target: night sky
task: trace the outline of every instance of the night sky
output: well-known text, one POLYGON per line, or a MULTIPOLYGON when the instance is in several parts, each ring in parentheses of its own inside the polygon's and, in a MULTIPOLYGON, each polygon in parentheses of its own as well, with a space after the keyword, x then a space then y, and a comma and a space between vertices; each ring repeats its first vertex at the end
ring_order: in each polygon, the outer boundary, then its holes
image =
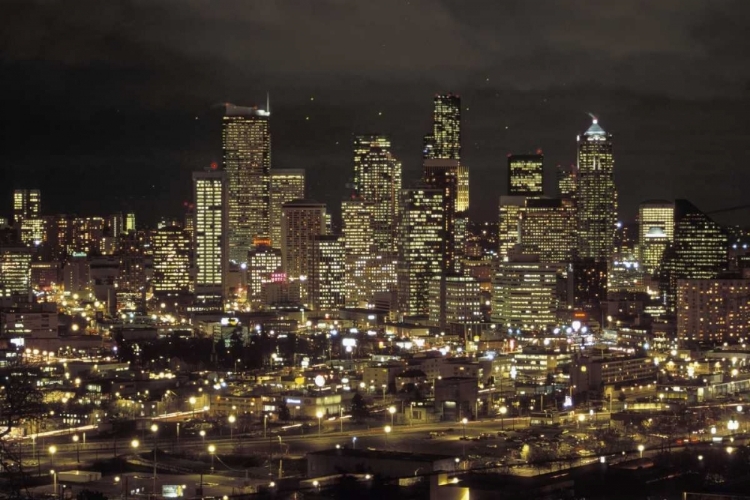
MULTIPOLYGON (((220 102, 263 106, 270 91, 274 168, 306 168, 309 196, 324 202, 336 212, 351 175, 351 135, 374 132, 390 134, 396 155, 404 162, 404 184, 420 175, 422 136, 430 130, 432 95, 450 91, 461 94, 463 111, 463 158, 471 171, 471 213, 478 220, 496 220, 498 196, 506 191, 506 154, 544 150, 550 194, 555 194, 554 166, 575 162, 575 137, 591 124, 587 112, 597 114, 604 129, 614 134, 616 178, 623 220, 633 220, 638 202, 654 198, 687 198, 706 211, 750 202, 750 2, 672 0, 535 2, 523 0, 450 1, 446 0, 376 1, 173 0, 109 1, 0 1, 0 213, 10 214, 13 188, 41 188, 44 213, 102 214, 135 210, 140 221, 153 222, 159 214, 181 216, 183 202, 191 197, 190 172, 220 160, 220 102)), ((719 222, 746 223, 749 211, 721 215, 719 222)))

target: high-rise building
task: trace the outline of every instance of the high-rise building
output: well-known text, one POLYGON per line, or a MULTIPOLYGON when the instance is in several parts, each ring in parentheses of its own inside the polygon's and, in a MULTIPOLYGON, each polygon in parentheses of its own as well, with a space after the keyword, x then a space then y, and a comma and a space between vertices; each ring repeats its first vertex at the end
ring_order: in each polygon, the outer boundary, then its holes
POLYGON ((281 241, 282 263, 284 271, 290 279, 296 279, 307 280, 312 270, 312 261, 314 253, 314 237, 326 234, 325 222, 326 208, 325 204, 309 200, 294 200, 283 205, 282 210, 281 241))
POLYGON ((275 276, 281 281, 282 258, 280 250, 266 246, 258 246, 253 250, 249 252, 247 266, 248 280, 248 299, 253 307, 259 306, 263 301, 263 289, 264 285, 273 281, 275 276))
POLYGON ((585 133, 577 137, 578 146, 577 185, 576 199, 578 215, 578 249, 580 257, 609 260, 613 251, 615 226, 617 219, 617 195, 614 179, 614 163, 612 147, 612 136, 604 131, 598 123, 597 119, 593 117, 593 123, 585 133))
POLYGON ((137 230, 135 213, 130 212, 125 215, 125 232, 134 232, 137 230))
POLYGON ((513 248, 519 243, 520 233, 520 215, 525 205, 526 198, 522 196, 501 196, 499 203, 498 242, 498 256, 500 261, 507 260, 513 248))
POLYGON ((522 255, 512 252, 507 261, 499 263, 497 273, 493 282, 493 298, 492 321, 499 324, 500 329, 506 329, 529 331, 541 331, 556 323, 558 276, 560 272, 559 264, 540 263, 538 257, 530 255, 522 255))
POLYGON ((305 169, 272 169, 270 172, 270 198, 269 207, 270 229, 271 246, 280 250, 281 244, 281 226, 282 206, 286 203, 299 199, 304 199, 305 195, 305 169))
POLYGON ((561 198, 571 199, 575 199, 577 188, 577 167, 574 165, 565 166, 559 164, 557 167, 557 178, 559 194, 561 198))
POLYGON ((677 283, 677 337, 682 341, 716 344, 726 343, 735 344, 745 338, 750 328, 750 279, 679 279, 677 283))
POLYGON ((524 206, 519 213, 519 242, 523 253, 538 255, 542 263, 557 263, 570 262, 574 259, 576 252, 576 225, 575 210, 571 200, 567 199, 527 198, 524 206))
POLYGON ((449 93, 442 95, 436 95, 434 99, 433 116, 433 130, 425 139, 425 145, 424 158, 428 158, 460 160, 461 154, 461 101, 459 96, 449 93))
POLYGON ((344 247, 342 239, 337 235, 320 235, 313 238, 313 249, 312 270, 310 278, 310 297, 314 309, 320 311, 337 309, 344 306, 345 302, 344 277, 344 247))
POLYGON ((677 279, 715 279, 727 266, 728 238, 725 229, 687 200, 677 198, 674 205, 674 229, 673 242, 664 255, 664 260, 661 271, 662 288, 666 295, 667 308, 671 312, 675 312, 677 287, 677 279))
POLYGON ((666 250, 673 240, 674 232, 674 202, 655 200, 641 203, 639 207, 638 222, 639 226, 638 237, 638 255, 641 266, 646 274, 653 275, 660 267, 666 250))
POLYGON ((372 204, 373 236, 376 246, 376 254, 392 254, 396 253, 395 237, 399 206, 399 195, 402 181, 401 164, 393 155, 391 151, 391 143, 388 137, 381 135, 361 135, 354 138, 354 187, 358 198, 372 204))
POLYGON ((32 254, 31 250, 25 247, 5 246, 0 246, 0 297, 10 297, 14 295, 28 297, 30 297, 31 291, 31 268, 32 254))
POLYGON ((14 191, 13 214, 13 223, 18 224, 26 219, 37 219, 41 217, 41 196, 39 190, 18 189, 14 191))
POLYGON ((342 236, 345 258, 345 285, 347 306, 358 307, 366 303, 371 297, 371 290, 365 278, 369 260, 378 256, 374 239, 374 218, 373 213, 374 203, 355 198, 350 200, 342 201, 342 236))
POLYGON ((405 315, 429 315, 429 284, 433 277, 440 275, 443 268, 445 219, 444 212, 445 206, 443 190, 423 187, 402 189, 401 222, 399 226, 398 296, 399 311, 405 315))
POLYGON ((98 253, 102 251, 102 244, 104 240, 106 223, 104 218, 95 216, 93 217, 79 217, 72 220, 73 251, 80 252, 89 255, 98 253))
POLYGON ((443 194, 443 218, 445 238, 443 248, 443 269, 447 272, 457 271, 459 260, 455 251, 463 245, 455 229, 456 220, 459 213, 457 209, 459 193, 458 194, 460 164, 458 160, 446 159, 429 159, 424 161, 424 184, 430 188, 440 190, 443 194))
POLYGON ((541 154, 529 154, 525 155, 508 155, 508 195, 515 196, 538 197, 543 195, 543 162, 544 156, 541 154))
POLYGON ((269 237, 269 198, 271 155, 270 111, 251 107, 244 107, 226 104, 222 133, 223 147, 223 163, 227 178, 229 208, 228 212, 229 244, 229 259, 238 262, 245 262, 248 250, 252 247, 254 237, 269 237))
POLYGON ((228 271, 228 243, 227 238, 228 210, 226 173, 219 171, 193 172, 195 215, 193 250, 194 254, 196 307, 203 309, 213 309, 221 307, 225 292, 226 275, 228 271))
POLYGON ((442 328, 450 328, 452 333, 464 334, 468 326, 481 323, 481 294, 479 281, 472 277, 457 275, 437 276, 430 281, 429 295, 430 299, 429 310, 431 323, 442 328))
POLYGON ((185 295, 192 293, 191 268, 193 260, 191 234, 176 225, 158 230, 152 236, 153 252, 153 277, 152 282, 154 295, 185 295))
POLYGON ((608 262, 592 258, 579 258, 569 266, 568 278, 573 280, 572 284, 573 292, 573 304, 576 308, 583 309, 590 312, 600 310, 603 301, 607 299, 608 287, 608 262))

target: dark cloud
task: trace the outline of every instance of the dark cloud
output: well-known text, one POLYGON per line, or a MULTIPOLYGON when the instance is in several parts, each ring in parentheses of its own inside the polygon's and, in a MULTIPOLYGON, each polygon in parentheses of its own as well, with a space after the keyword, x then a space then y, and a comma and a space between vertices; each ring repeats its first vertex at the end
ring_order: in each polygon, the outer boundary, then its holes
POLYGON ((152 213, 176 213, 189 192, 189 172, 219 157, 218 121, 211 106, 224 101, 250 104, 263 101, 270 90, 273 110, 274 160, 276 166, 308 168, 312 195, 335 204, 351 171, 349 146, 352 133, 375 131, 389 132, 410 176, 418 176, 421 138, 429 125, 431 95, 452 89, 464 96, 464 155, 472 170, 473 208, 479 217, 494 218, 496 198, 504 188, 505 153, 543 148, 550 165, 575 161, 575 134, 587 126, 586 110, 598 113, 605 128, 616 134, 618 184, 625 213, 631 216, 637 203, 646 198, 687 196, 706 208, 743 203, 738 186, 747 183, 750 78, 745 29, 750 22, 750 3, 741 0, 713 2, 683 0, 592 2, 581 0, 538 2, 507 0, 502 2, 445 0, 377 1, 249 1, 151 0, 111 1, 0 0, 0 72, 2 199, 9 200, 12 187, 41 185, 46 206, 53 211, 105 211, 125 205, 152 213))

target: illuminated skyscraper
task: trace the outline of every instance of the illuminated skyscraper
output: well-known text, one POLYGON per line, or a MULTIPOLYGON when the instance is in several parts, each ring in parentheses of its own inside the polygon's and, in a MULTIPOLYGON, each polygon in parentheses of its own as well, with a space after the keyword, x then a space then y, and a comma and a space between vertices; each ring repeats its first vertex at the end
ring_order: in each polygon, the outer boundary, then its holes
POLYGON ((273 281, 275 275, 281 280, 282 259, 280 250, 266 246, 258 246, 249 253, 247 269, 248 275, 248 299, 253 307, 259 306, 263 301, 263 286, 273 281))
POLYGON ((285 204, 282 208, 281 245, 283 269, 290 279, 308 279, 312 268, 312 262, 314 251, 314 237, 326 234, 325 222, 326 208, 325 204, 309 200, 296 200, 285 204))
POLYGON ((613 252, 617 207, 617 195, 614 179, 614 163, 612 149, 612 137, 599 126, 597 118, 593 118, 593 123, 585 133, 577 137, 578 145, 577 187, 578 233, 578 250, 581 257, 602 260, 609 260, 613 252))
POLYGON ((452 333, 463 334, 469 325, 476 325, 480 323, 482 318, 480 305, 481 301, 481 294, 479 282, 475 278, 461 275, 453 275, 449 276, 436 276, 430 281, 429 298, 429 310, 431 323, 442 328, 450 328, 452 333))
POLYGON ((186 295, 193 292, 192 287, 190 270, 193 263, 191 234, 179 227, 172 226, 165 228, 159 229, 152 235, 153 255, 153 277, 152 282, 154 295, 186 295))
POLYGON ((314 309, 319 311, 334 310, 344 306, 345 301, 344 280, 344 247, 341 238, 336 235, 319 235, 314 238, 313 245, 312 271, 310 277, 310 297, 314 309))
POLYGON ((13 216, 13 222, 17 224, 21 223, 24 219, 36 219, 41 217, 41 196, 39 190, 34 190, 18 189, 14 191, 13 216))
POLYGON ((558 190, 561 198, 570 199, 575 199, 577 190, 577 167, 574 165, 565 166, 559 164, 557 167, 557 174, 558 190))
POLYGON ((512 249, 518 244, 520 235, 520 215, 525 205, 526 198, 522 196, 501 196, 499 204, 498 248, 499 261, 503 261, 507 259, 512 249))
POLYGON ((386 136, 378 135, 361 135, 354 138, 354 186, 359 199, 372 204, 373 236, 376 247, 376 253, 382 255, 396 253, 395 238, 396 226, 398 218, 399 202, 398 196, 401 191, 401 164, 392 154, 390 141, 386 136))
POLYGON ((429 284, 433 277, 441 274, 442 270, 445 225, 444 218, 444 191, 440 189, 432 189, 424 187, 402 189, 402 209, 399 230, 398 295, 399 311, 406 315, 429 315, 429 284))
POLYGON ((271 247, 280 249, 281 245, 281 221, 282 207, 285 203, 305 197, 305 169, 272 169, 270 175, 270 197, 269 210, 271 247))
POLYGON ((750 279, 679 279, 677 283, 677 335, 680 340, 685 341, 718 344, 726 343, 735 344, 745 339, 750 327, 750 279))
POLYGON ((0 246, 0 297, 9 297, 16 295, 30 297, 31 291, 31 266, 32 254, 31 250, 25 247, 4 246, 0 246))
POLYGON ((723 227, 718 224, 687 200, 679 199, 675 200, 673 244, 665 252, 661 273, 662 286, 666 296, 667 307, 670 312, 675 312, 677 286, 677 279, 714 279, 727 267, 728 237, 723 227))
POLYGON ((638 219, 639 229, 638 247, 639 261, 646 274, 653 275, 661 265, 665 250, 672 243, 674 234, 674 202, 657 200, 640 203, 638 219))
POLYGON ((556 324, 557 298, 557 282, 560 271, 559 265, 541 263, 536 256, 512 253, 507 261, 499 263, 497 273, 493 282, 493 298, 492 321, 498 323, 500 330, 509 329, 527 331, 545 330, 547 326, 556 324))
POLYGON ((515 196, 538 197, 543 195, 543 160, 544 158, 542 154, 535 154, 531 155, 508 155, 508 195, 515 196))
POLYGON ((228 219, 227 184, 225 171, 193 172, 195 215, 193 251, 196 271, 195 287, 196 307, 210 309, 220 308, 225 294, 226 275, 228 271, 228 253, 227 230, 228 219))
POLYGON ((227 104, 223 120, 223 162, 227 177, 229 208, 228 212, 229 244, 229 259, 238 262, 245 262, 248 250, 252 247, 255 237, 269 237, 269 198, 271 155, 270 112, 253 107, 243 107, 227 104))
POLYGON ((136 219, 135 214, 131 212, 132 213, 127 213, 125 216, 125 232, 133 232, 137 230, 136 223, 136 219))
POLYGON ((436 95, 434 99, 433 118, 433 130, 425 139, 425 148, 424 155, 425 159, 449 159, 460 160, 461 154, 461 101, 459 96, 450 93, 443 95, 436 95))
POLYGON ((576 252, 576 224, 575 211, 571 200, 561 199, 533 198, 526 198, 525 206, 520 210, 519 229, 519 241, 523 253, 538 255, 542 263, 557 263, 570 262, 574 259, 576 252))
POLYGON ((460 164, 458 160, 444 159, 429 159, 424 161, 424 184, 430 188, 440 190, 443 194, 443 218, 445 239, 443 249, 443 270, 448 271, 454 271, 459 263, 457 257, 457 249, 460 249, 463 243, 455 229, 457 217, 459 213, 457 209, 459 194, 459 178, 460 164))
POLYGON ((376 247, 374 241, 374 219, 373 214, 374 204, 360 199, 342 201, 342 228, 345 259, 345 285, 347 306, 354 307, 363 306, 370 298, 370 288, 365 280, 367 265, 368 261, 377 256, 376 247))

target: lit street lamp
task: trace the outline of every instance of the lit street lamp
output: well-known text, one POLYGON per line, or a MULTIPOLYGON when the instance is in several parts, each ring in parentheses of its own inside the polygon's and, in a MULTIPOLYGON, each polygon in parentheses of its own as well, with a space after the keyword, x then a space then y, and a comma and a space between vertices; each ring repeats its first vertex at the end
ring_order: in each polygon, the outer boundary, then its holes
POLYGON ((463 439, 465 440, 467 436, 466 435, 466 426, 468 422, 468 419, 465 417, 461 420, 463 427, 463 439))
POLYGON ((318 411, 316 414, 317 419, 318 417, 319 429, 319 436, 321 435, 322 429, 322 425, 321 421, 323 416, 323 412, 322 411, 318 411))
POLYGON ((639 444, 637 448, 640 454, 640 458, 643 458, 643 453, 645 449, 645 447, 643 444, 639 444))
POLYGON ((155 424, 151 424, 150 430, 154 433, 153 452, 153 484, 152 489, 154 497, 156 497, 156 489, 157 467, 157 438, 158 426, 155 424))
POLYGON ((73 435, 72 437, 72 441, 75 443, 76 449, 77 463, 80 463, 79 444, 79 436, 77 435, 73 435))
POLYGON ((508 410, 506 406, 501 406, 503 407, 500 407, 499 411, 501 415, 501 429, 504 429, 504 421, 505 415, 506 415, 508 410))
POLYGON ((57 475, 55 470, 50 470, 50 473, 53 477, 53 497, 57 499, 57 475))
POLYGON ((394 406, 390 406, 388 409, 389 414, 390 412, 391 418, 391 426, 394 426, 394 417, 396 412, 396 408, 394 406))
POLYGON ((209 444, 208 450, 211 455, 211 470, 213 473, 214 469, 214 457, 216 449, 216 448, 212 443, 210 446, 209 444))
POLYGON ((236 418, 233 414, 228 417, 228 421, 230 425, 230 440, 233 440, 233 432, 234 424, 236 420, 236 418))
POLYGON ((197 401, 195 397, 193 396, 192 395, 189 399, 189 403, 191 404, 192 408, 192 418, 195 419, 195 405, 197 401))
POLYGON ((392 430, 391 426, 387 425, 384 427, 385 437, 385 445, 387 448, 388 444, 388 435, 392 430))
POLYGON ((201 435, 202 440, 202 444, 205 446, 205 441, 206 431, 202 429, 199 432, 200 437, 201 435))
POLYGON ((352 438, 352 448, 353 450, 356 449, 356 445, 357 437, 355 436, 353 437, 352 438))

